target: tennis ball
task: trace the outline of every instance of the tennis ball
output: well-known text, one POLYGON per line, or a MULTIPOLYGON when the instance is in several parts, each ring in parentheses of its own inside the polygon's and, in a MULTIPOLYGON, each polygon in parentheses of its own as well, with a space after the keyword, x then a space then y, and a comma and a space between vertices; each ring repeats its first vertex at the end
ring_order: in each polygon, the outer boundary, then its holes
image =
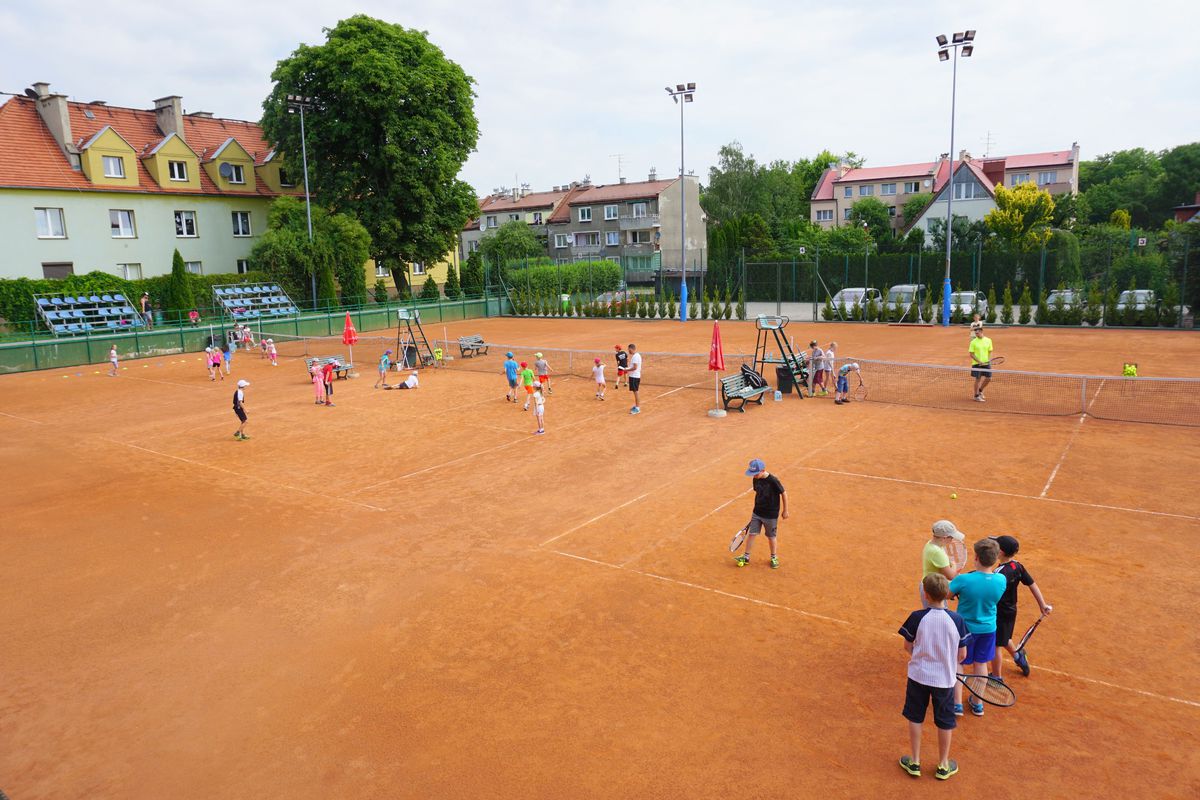
POLYGON ((950 499, 957 499, 957 495, 956 493, 952 493, 950 496, 950 499))

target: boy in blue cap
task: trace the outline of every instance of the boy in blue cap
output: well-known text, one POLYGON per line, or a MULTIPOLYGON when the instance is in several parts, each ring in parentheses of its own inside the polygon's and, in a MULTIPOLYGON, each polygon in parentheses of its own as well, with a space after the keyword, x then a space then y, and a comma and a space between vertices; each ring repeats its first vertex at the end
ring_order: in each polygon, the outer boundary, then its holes
POLYGON ((509 388, 506 394, 506 401, 517 402, 518 372, 518 365, 512 352, 507 352, 505 361, 503 366, 509 388))
POLYGON ((765 530, 770 549, 770 567, 776 570, 779 566, 777 551, 777 530, 778 520, 781 514, 783 519, 788 519, 786 491, 778 478, 766 471, 764 461, 753 458, 744 474, 752 479, 752 487, 755 494, 755 501, 750 521, 745 528, 747 535, 743 554, 735 558, 736 566, 743 567, 749 564, 751 551, 755 538, 761 530, 765 530))

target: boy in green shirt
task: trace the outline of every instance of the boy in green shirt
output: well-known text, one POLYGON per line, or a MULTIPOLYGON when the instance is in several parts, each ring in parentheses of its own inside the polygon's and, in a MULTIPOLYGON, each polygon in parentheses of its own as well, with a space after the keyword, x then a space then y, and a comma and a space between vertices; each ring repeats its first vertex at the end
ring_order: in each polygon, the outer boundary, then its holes
POLYGON ((985 402, 983 391, 990 382, 991 378, 991 367, 990 363, 993 346, 992 340, 984 334, 983 326, 973 329, 974 336, 969 344, 969 353, 972 360, 971 375, 975 380, 974 387, 974 400, 978 402, 985 402))
POLYGON ((520 375, 523 387, 526 393, 526 399, 522 410, 528 410, 530 402, 533 397, 534 391, 534 371, 529 367, 527 362, 520 362, 520 375))

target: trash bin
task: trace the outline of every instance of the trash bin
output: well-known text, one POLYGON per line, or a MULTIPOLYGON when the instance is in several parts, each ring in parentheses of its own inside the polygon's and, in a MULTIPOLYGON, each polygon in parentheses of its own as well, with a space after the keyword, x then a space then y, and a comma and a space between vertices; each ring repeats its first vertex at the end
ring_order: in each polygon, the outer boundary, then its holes
POLYGON ((413 345, 408 345, 403 347, 399 358, 395 364, 397 371, 415 368, 419 364, 418 355, 418 348, 413 345))
POLYGON ((784 394, 791 394, 793 390, 793 377, 790 370, 785 366, 778 366, 775 370, 777 382, 777 389, 784 394))

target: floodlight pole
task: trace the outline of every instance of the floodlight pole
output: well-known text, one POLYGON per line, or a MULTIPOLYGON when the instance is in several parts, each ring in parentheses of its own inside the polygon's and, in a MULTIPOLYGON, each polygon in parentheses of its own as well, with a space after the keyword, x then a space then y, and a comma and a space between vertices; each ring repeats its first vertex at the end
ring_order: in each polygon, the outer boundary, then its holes
POLYGON ((946 185, 947 197, 945 274, 943 286, 942 319, 942 326, 949 326, 951 314, 951 280, 950 276, 952 244, 953 239, 952 228, 952 202, 953 198, 955 149, 954 141, 955 127, 957 59, 960 47, 965 47, 964 57, 969 57, 973 51, 974 30, 969 30, 964 33, 954 33, 952 41, 948 41, 944 35, 938 37, 939 59, 944 60, 948 49, 953 49, 952 66, 952 97, 950 135, 950 151, 948 155, 948 180, 946 185))
POLYGON ((681 238, 681 305, 680 320, 686 322, 688 318, 686 278, 686 208, 684 144, 684 106, 686 102, 692 102, 696 88, 695 83, 690 82, 685 84, 677 84, 675 91, 666 86, 666 91, 679 106, 680 112, 680 169, 679 173, 680 197, 681 238))
MULTIPOLYGON (((302 96, 288 95, 288 108, 289 112, 299 111, 300 117, 303 173, 304 177, 308 239, 310 244, 310 257, 313 238, 311 207, 311 197, 309 187, 309 177, 307 163, 305 123, 304 117, 306 108, 311 107, 312 98, 302 96)), ((313 309, 316 310, 317 304, 316 277, 316 267, 314 262, 311 277, 311 288, 313 309)))

